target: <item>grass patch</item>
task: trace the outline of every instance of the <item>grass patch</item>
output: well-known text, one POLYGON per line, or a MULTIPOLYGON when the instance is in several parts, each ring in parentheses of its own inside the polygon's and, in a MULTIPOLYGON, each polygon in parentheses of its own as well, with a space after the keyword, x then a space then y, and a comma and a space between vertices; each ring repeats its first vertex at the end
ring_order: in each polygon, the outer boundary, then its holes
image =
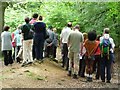
POLYGON ((4 76, 0 76, 0 81, 4 79, 6 78, 4 76))
POLYGON ((29 71, 30 72, 26 72, 26 74, 27 76, 36 80, 44 80, 48 77, 41 76, 29 71))

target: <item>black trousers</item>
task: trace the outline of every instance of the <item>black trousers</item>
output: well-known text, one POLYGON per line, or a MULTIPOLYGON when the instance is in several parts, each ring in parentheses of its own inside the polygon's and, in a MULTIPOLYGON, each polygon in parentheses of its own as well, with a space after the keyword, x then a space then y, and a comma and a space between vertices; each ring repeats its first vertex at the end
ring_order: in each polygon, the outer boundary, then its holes
POLYGON ((32 48, 32 54, 33 60, 36 58, 35 55, 36 57, 35 52, 35 45, 33 45, 32 48))
POLYGON ((4 65, 8 66, 6 65, 11 64, 13 63, 12 54, 12 50, 5 50, 3 51, 4 61, 4 65))
POLYGON ((55 46, 53 46, 53 58, 56 58, 56 53, 57 47, 55 46))
POLYGON ((95 59, 93 67, 93 71, 97 72, 96 73, 96 77, 95 75, 96 79, 99 79, 100 75, 100 67, 101 55, 95 55, 95 59))
POLYGON ((84 77, 85 75, 85 65, 86 67, 85 62, 84 55, 83 57, 79 62, 79 73, 78 71, 79 76, 84 77))
POLYGON ((66 71, 68 69, 69 65, 68 50, 67 43, 63 43, 62 46, 62 61, 63 59, 62 64, 63 64, 62 67, 66 66, 66 71))

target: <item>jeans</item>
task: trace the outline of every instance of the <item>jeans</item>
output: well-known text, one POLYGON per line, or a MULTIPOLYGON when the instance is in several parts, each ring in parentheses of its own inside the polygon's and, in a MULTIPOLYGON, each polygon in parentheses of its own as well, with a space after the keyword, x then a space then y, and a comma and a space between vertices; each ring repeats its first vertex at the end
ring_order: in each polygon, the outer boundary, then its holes
POLYGON ((43 54, 44 44, 44 40, 45 42, 43 34, 35 34, 33 43, 35 48, 35 56, 37 60, 43 59, 43 54))
POLYGON ((108 56, 110 57, 109 60, 107 55, 103 55, 103 56, 101 60, 101 80, 105 80, 105 72, 106 70, 106 74, 107 80, 111 80, 111 65, 112 63, 111 54, 108 56))

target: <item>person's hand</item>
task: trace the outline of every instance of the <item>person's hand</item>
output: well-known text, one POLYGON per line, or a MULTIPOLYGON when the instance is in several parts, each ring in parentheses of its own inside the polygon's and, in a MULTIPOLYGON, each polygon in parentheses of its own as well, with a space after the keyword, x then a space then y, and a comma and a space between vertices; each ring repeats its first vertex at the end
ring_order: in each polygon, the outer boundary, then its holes
POLYGON ((112 62, 115 63, 115 61, 112 62))
POLYGON ((51 46, 52 44, 51 43, 46 46, 51 46))

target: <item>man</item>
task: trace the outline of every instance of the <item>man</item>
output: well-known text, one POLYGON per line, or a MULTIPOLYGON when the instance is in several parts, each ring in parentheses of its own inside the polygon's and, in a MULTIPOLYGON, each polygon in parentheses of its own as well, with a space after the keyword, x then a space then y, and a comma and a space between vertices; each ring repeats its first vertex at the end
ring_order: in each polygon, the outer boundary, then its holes
POLYGON ((69 65, 69 70, 68 74, 70 77, 73 73, 73 78, 76 79, 77 79, 79 67, 78 68, 79 64, 79 54, 81 50, 81 46, 83 45, 83 39, 84 41, 83 35, 80 31, 79 33, 80 28, 79 25, 76 25, 75 27, 75 31, 71 32, 68 38, 69 53, 69 60, 70 58, 69 65))
POLYGON ((57 33, 57 29, 55 28, 53 28, 53 31, 55 35, 54 44, 53 53, 53 57, 56 61, 57 60, 56 56, 57 52, 58 42, 59 39, 58 38, 59 35, 57 33))
POLYGON ((53 27, 51 26, 49 26, 47 31, 49 35, 49 39, 48 37, 45 41, 45 51, 46 55, 44 56, 49 57, 50 57, 50 54, 52 59, 53 57, 53 51, 55 40, 55 35, 53 31, 52 32, 53 27))
POLYGON ((41 21, 43 20, 42 16, 39 16, 39 21, 38 21, 33 24, 34 26, 34 30, 35 34, 34 35, 33 42, 35 49, 35 55, 37 56, 35 56, 37 60, 37 61, 41 63, 43 60, 42 61, 43 57, 43 54, 44 42, 46 38, 46 24, 43 22, 41 21))
POLYGON ((105 82, 105 72, 105 68, 107 71, 106 72, 107 76, 106 77, 107 77, 107 81, 106 82, 109 83, 110 83, 111 77, 111 68, 112 60, 111 56, 114 51, 115 44, 114 43, 113 39, 110 37, 109 32, 109 28, 105 28, 104 31, 102 38, 101 36, 100 39, 101 53, 101 59, 102 57, 101 64, 101 78, 102 82, 105 82))
POLYGON ((62 64, 63 69, 66 65, 66 70, 68 70, 69 63, 68 54, 68 47, 67 46, 68 38, 71 32, 72 23, 70 22, 68 22, 67 27, 64 28, 61 33, 60 38, 60 42, 62 50, 62 61, 63 59, 62 64))
POLYGON ((29 24, 30 19, 27 17, 25 19, 26 24, 25 24, 21 27, 23 38, 23 59, 22 66, 24 66, 28 64, 31 64, 33 62, 32 53, 31 54, 32 50, 32 37, 29 37, 29 33, 32 26, 29 24))

